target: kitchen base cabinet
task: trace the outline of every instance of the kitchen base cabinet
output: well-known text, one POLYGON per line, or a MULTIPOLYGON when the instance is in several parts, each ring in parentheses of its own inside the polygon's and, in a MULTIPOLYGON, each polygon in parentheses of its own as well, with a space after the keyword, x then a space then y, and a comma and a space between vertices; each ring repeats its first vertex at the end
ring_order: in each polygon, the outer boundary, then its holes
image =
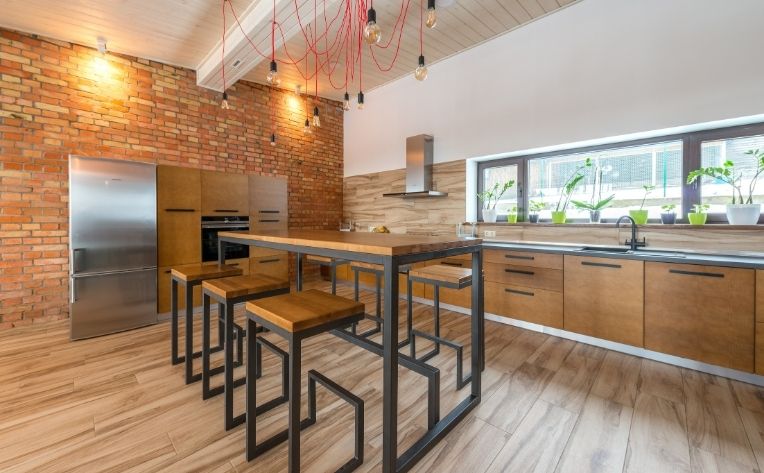
POLYGON ((764 375, 764 270, 756 270, 756 315, 755 313, 756 320, 755 347, 755 374, 764 375))
POLYGON ((754 372, 754 340, 755 322, 754 309, 755 277, 754 270, 746 269, 682 264, 659 263, 648 262, 645 266, 646 293, 645 318, 645 348, 720 366, 750 372, 754 372))
POLYGON ((281 252, 276 254, 264 255, 250 257, 250 274, 256 274, 268 276, 284 280, 289 280, 289 265, 288 254, 284 252, 281 252))
POLYGON ((515 286, 511 286, 495 282, 487 281, 485 285, 485 312, 551 327, 563 329, 563 293, 543 289, 515 286))
POLYGON ((643 261, 564 255, 564 329, 570 331, 594 337, 640 347, 644 346, 644 265, 643 261))

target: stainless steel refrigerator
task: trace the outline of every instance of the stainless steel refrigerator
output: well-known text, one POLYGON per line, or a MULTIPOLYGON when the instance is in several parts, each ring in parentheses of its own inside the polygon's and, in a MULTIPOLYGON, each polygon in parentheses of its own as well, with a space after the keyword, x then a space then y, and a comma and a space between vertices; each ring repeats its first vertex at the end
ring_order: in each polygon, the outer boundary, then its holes
POLYGON ((156 323, 157 266, 156 169, 154 165, 97 158, 70 156, 69 172, 70 248, 70 299, 71 339, 81 339, 116 332, 156 323))

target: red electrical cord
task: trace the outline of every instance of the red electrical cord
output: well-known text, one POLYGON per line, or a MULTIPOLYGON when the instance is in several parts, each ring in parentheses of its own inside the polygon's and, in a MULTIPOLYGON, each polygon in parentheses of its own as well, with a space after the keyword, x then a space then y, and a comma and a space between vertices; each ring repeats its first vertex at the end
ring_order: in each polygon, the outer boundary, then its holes
POLYGON ((225 7, 227 0, 223 0, 222 3, 223 30, 222 31, 222 42, 221 59, 223 90, 224 94, 226 91, 225 65, 225 46, 226 24, 226 18, 225 7))

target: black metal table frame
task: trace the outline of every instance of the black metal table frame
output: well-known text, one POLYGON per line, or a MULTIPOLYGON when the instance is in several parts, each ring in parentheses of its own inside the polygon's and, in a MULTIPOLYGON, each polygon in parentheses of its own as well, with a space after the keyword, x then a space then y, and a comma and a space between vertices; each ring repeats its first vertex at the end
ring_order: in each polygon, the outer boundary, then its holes
MULTIPOLYGON (((408 471, 473 409, 481 402, 481 373, 484 339, 484 303, 482 278, 477 276, 483 273, 482 245, 468 246, 401 255, 383 255, 292 244, 288 244, 219 235, 218 246, 219 264, 225 264, 224 244, 231 243, 262 247, 296 253, 296 289, 302 291, 302 254, 308 254, 383 265, 384 269, 383 382, 383 434, 382 473, 402 473, 408 471), (406 357, 398 352, 398 334, 399 320, 398 307, 399 289, 398 268, 403 265, 472 253, 471 334, 471 367, 473 375, 470 382, 471 394, 428 429, 426 433, 398 458, 397 452, 398 434, 397 430, 398 384, 398 364, 406 357)), ((358 345, 368 349, 368 345, 359 341, 358 345)), ((351 340, 356 338, 347 334, 351 340)))

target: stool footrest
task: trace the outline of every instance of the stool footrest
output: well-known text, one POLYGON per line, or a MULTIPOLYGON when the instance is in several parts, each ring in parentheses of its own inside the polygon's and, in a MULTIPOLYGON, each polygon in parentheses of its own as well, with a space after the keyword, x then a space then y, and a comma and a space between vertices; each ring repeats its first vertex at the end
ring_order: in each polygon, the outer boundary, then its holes
POLYGON ((462 365, 463 357, 463 345, 457 342, 416 330, 412 330, 411 335, 411 340, 412 352, 416 354, 416 347, 415 343, 416 337, 421 337, 433 342, 436 346, 433 350, 419 358, 413 357, 418 361, 426 361, 438 354, 440 345, 444 345, 455 350, 457 358, 456 371, 456 389, 460 390, 471 382, 472 376, 471 374, 463 378, 463 369, 462 365))

